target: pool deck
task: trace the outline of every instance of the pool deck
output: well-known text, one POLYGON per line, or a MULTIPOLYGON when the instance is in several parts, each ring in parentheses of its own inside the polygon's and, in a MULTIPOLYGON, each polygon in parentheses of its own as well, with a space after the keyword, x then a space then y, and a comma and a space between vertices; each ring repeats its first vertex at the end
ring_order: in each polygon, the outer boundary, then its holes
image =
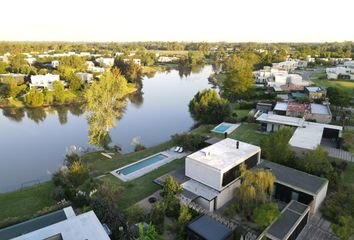
POLYGON ((225 122, 222 122, 211 130, 213 132, 223 134, 226 132, 228 134, 230 134, 240 126, 242 124, 237 124, 225 122), (223 132, 216 131, 215 129, 221 125, 224 124, 230 125, 230 127, 223 132))
POLYGON ((110 172, 112 175, 116 177, 125 182, 135 179, 144 175, 160 167, 177 159, 183 158, 189 154, 189 152, 178 153, 171 150, 164 150, 166 151, 159 152, 155 154, 149 156, 145 158, 122 167, 114 170, 110 172), (122 174, 118 174, 117 171, 145 160, 159 154, 162 154, 167 156, 167 158, 138 170, 126 175, 122 174))

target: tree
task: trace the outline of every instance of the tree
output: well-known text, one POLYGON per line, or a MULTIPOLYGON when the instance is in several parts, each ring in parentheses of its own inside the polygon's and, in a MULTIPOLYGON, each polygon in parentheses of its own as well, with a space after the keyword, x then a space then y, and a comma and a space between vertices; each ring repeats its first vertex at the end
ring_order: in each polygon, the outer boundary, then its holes
POLYGON ((73 69, 78 72, 83 71, 85 71, 86 67, 85 59, 81 57, 73 55, 71 56, 62 57, 60 60, 60 66, 69 67, 73 69))
POLYGON ((329 98, 331 103, 336 106, 345 107, 349 106, 351 98, 351 95, 348 93, 342 90, 337 87, 328 87, 327 90, 327 95, 329 98))
POLYGON ((206 139, 207 138, 198 134, 188 133, 179 133, 181 134, 176 134, 172 136, 172 140, 175 145, 183 147, 185 150, 194 151, 195 151, 202 148, 204 146, 204 142, 206 139))
POLYGON ((53 86, 54 98, 55 102, 60 103, 58 104, 63 104, 65 101, 65 91, 63 83, 59 81, 54 81, 53 86))
POLYGON ((235 193, 236 203, 237 207, 246 218, 250 217, 252 213, 254 208, 261 204, 265 203, 270 200, 273 191, 275 178, 273 174, 269 171, 263 170, 258 170, 250 171, 252 170, 247 170, 245 164, 241 164, 239 170, 241 177, 241 184, 239 188, 235 189, 235 193))
POLYGON ((192 217, 192 215, 188 207, 184 205, 181 205, 180 207, 180 211, 178 219, 178 235, 179 239, 186 239, 186 235, 185 230, 187 224, 191 221, 192 217))
POLYGON ((181 192, 182 191, 182 187, 175 181, 173 177, 169 176, 166 179, 163 189, 163 194, 164 198, 174 198, 176 194, 181 192))
POLYGON ((10 98, 15 98, 20 92, 26 88, 26 86, 24 85, 19 86, 17 81, 16 80, 13 76, 10 76, 2 78, 1 82, 4 84, 5 84, 4 93, 5 97, 10 98))
POLYGON ((38 72, 38 74, 43 75, 47 74, 48 72, 48 70, 44 68, 40 69, 38 72))
POLYGON ((106 148, 110 142, 110 138, 108 132, 109 129, 115 127, 117 119, 121 116, 122 110, 126 105, 126 101, 125 98, 129 92, 127 80, 120 74, 119 70, 115 68, 111 71, 106 72, 101 78, 100 81, 93 82, 86 91, 84 96, 87 102, 87 106, 89 111, 87 117, 90 126, 89 133, 89 143, 106 148))
POLYGON ((252 73, 253 67, 246 59, 233 55, 227 59, 225 63, 225 67, 226 75, 225 79, 222 82, 221 91, 222 89, 222 94, 229 98, 231 98, 235 95, 246 92, 250 88, 254 82, 252 73))
POLYGON ((333 232, 340 237, 341 240, 347 240, 351 237, 354 236, 354 227, 353 229, 354 224, 354 220, 352 216, 342 216, 340 217, 339 218, 339 223, 337 224, 333 224, 332 227, 333 232))
POLYGON ((26 105, 33 107, 38 107, 43 105, 44 101, 44 97, 43 93, 38 90, 33 88, 34 89, 30 89, 30 90, 24 97, 24 101, 26 105))
POLYGON ((154 225, 149 224, 147 229, 145 230, 144 231, 143 226, 141 223, 138 225, 139 229, 139 238, 135 239, 138 240, 161 240, 163 239, 157 232, 154 225))
POLYGON ((117 58, 114 62, 114 67, 120 70, 121 75, 122 75, 126 78, 128 82, 133 83, 137 86, 135 87, 141 88, 142 86, 142 68, 137 64, 130 60, 129 61, 125 61, 121 58, 117 58))
POLYGON ((252 217, 254 221, 260 228, 264 228, 268 226, 276 219, 280 216, 280 212, 276 203, 269 203, 267 204, 263 204, 256 208, 255 209, 253 213, 253 217, 252 217))
POLYGON ((221 97, 219 95, 214 89, 208 89, 210 90, 205 90, 196 94, 189 104, 189 110, 193 118, 198 121, 205 123, 218 123, 224 120, 230 113, 230 109, 229 102, 221 97))
POLYGON ((11 72, 16 72, 14 73, 23 72, 19 70, 24 66, 28 66, 28 64, 25 59, 23 54, 16 54, 15 55, 11 55, 9 58, 9 65, 11 72))
POLYGON ((82 81, 80 77, 73 73, 69 74, 70 75, 65 78, 65 79, 68 83, 69 84, 69 88, 74 91, 77 91, 81 89, 82 85, 82 81))
POLYGON ((4 74, 7 73, 7 69, 8 67, 7 63, 4 62, 0 62, 0 74, 4 74))
POLYGON ((261 142, 262 154, 267 160, 286 165, 290 165, 288 163, 294 158, 294 154, 292 150, 290 148, 288 144, 289 141, 292 135, 292 129, 288 127, 283 127, 278 130, 278 131, 273 133, 267 138, 262 140, 261 142))
POLYGON ((87 167, 79 161, 74 161, 69 168, 68 176, 67 176, 72 186, 77 187, 83 184, 89 177, 89 171, 87 167))

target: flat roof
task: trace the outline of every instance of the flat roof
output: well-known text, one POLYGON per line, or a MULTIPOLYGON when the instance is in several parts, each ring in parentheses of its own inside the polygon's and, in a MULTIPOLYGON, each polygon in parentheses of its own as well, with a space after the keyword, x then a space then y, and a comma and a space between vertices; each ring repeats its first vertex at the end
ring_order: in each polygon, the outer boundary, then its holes
POLYGON ((195 220, 188 224, 187 228, 202 237, 207 240, 223 240, 225 239, 232 234, 232 230, 220 223, 206 215, 203 215, 195 220))
POLYGON ((288 106, 288 103, 284 102, 277 102, 273 110, 284 111, 286 111, 288 106))
POLYGON ((320 92, 324 90, 319 86, 306 86, 305 88, 310 92, 320 92))
POLYGON ((217 197, 219 193, 218 191, 206 185, 192 179, 191 179, 180 185, 184 188, 183 189, 198 196, 200 196, 209 201, 210 201, 217 197))
POLYGON ((260 147, 240 141, 235 140, 230 138, 226 138, 218 142, 203 149, 193 153, 187 156, 188 158, 218 170, 221 171, 232 167, 237 165, 241 163, 245 160, 257 153, 260 152, 260 147), (236 143, 239 142, 239 149, 236 148, 236 143))
POLYGON ((330 114, 330 113, 327 106, 322 104, 311 103, 311 112, 317 114, 330 114))
POLYGON ((298 127, 294 132, 292 136, 289 141, 289 144, 292 146, 312 150, 317 148, 317 146, 321 144, 322 137, 324 128, 323 126, 314 125, 305 123, 302 127, 298 127))
POLYGON ((309 206, 303 204, 296 201, 291 201, 282 212, 281 216, 268 228, 267 233, 277 238, 278 239, 286 239, 291 233, 301 220, 306 212, 308 211, 309 206))
POLYGON ((67 219, 67 217, 63 209, 56 211, 24 222, 20 223, 1 229, 0 230, 0 239, 2 240, 6 240, 15 238, 24 234, 25 234, 44 228, 48 226, 62 221, 67 219))
POLYGON ((269 161, 263 160, 260 164, 255 167, 260 168, 271 170, 276 179, 275 181, 281 184, 289 185, 293 187, 301 190, 310 194, 315 195, 323 188, 328 181, 326 179, 313 175, 291 168, 269 161))
POLYGON ((110 240, 104 228, 93 211, 89 211, 80 215, 74 216, 62 221, 48 226, 15 238, 12 240, 29 240, 46 239, 53 236, 61 235, 62 239, 67 240, 87 239, 91 239, 110 240))
POLYGON ((290 126, 294 126, 298 127, 303 125, 305 121, 303 118, 298 118, 280 115, 267 113, 264 113, 256 119, 257 121, 273 123, 281 124, 290 126))

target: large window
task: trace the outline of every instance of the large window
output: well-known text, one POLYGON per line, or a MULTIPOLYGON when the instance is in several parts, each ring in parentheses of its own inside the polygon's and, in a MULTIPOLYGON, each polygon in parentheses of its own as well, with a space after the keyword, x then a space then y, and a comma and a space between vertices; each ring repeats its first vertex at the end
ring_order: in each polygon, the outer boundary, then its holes
POLYGON ((227 185, 239 177, 240 175, 239 165, 238 165, 234 167, 228 171, 223 174, 222 187, 223 185, 223 187, 227 185))

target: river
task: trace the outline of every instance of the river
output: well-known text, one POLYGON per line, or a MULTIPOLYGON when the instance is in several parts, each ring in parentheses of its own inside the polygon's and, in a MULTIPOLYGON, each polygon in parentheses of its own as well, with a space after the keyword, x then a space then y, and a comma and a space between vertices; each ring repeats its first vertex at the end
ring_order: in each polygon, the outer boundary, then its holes
MULTIPOLYGON (((64 156, 68 147, 73 145, 84 148, 93 147, 88 144, 88 126, 84 108, 76 106, 66 106, 57 108, 20 110, 0 109, 0 192, 6 192, 50 179, 52 173, 56 171, 63 163, 64 156)), ((116 127, 109 130, 113 144, 121 147, 124 153, 133 151, 134 147, 132 143, 133 138, 139 139, 141 144, 147 147, 153 146, 170 139, 171 134, 190 130, 194 123, 188 110, 188 103, 198 91, 209 88, 208 79, 213 70, 212 66, 208 65, 196 70, 184 72, 173 70, 166 72, 158 72, 152 78, 144 77, 142 92, 130 98, 121 119, 117 120, 116 127)))

